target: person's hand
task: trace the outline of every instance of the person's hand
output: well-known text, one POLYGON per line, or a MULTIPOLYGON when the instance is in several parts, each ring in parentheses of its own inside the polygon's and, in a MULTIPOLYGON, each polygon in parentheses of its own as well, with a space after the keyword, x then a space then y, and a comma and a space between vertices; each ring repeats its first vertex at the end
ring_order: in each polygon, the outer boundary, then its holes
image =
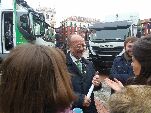
POLYGON ((92 82, 94 86, 99 86, 101 82, 100 76, 97 74, 99 74, 98 70, 95 74, 95 76, 93 78, 92 82))
POLYGON ((83 106, 88 107, 90 106, 91 100, 92 99, 88 98, 85 94, 83 105, 83 106))
POLYGON ((115 78, 113 79, 116 81, 111 80, 108 78, 106 78, 105 81, 105 83, 109 86, 114 90, 118 92, 120 92, 124 86, 123 85, 122 83, 115 78))

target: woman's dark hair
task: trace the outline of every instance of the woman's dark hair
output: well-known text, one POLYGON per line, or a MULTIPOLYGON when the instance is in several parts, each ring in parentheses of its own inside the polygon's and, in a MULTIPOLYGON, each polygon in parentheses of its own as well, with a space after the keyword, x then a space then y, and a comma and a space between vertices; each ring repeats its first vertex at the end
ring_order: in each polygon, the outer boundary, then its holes
POLYGON ((143 37, 139 39, 134 43, 133 50, 133 55, 136 60, 141 64, 141 70, 140 75, 136 77, 136 82, 137 80, 136 84, 143 84, 141 85, 147 84, 151 85, 151 35, 149 35, 144 37, 143 37))
POLYGON ((23 45, 19 46, 12 50, 8 57, 7 57, 2 64, 2 72, 0 90, 0 112, 3 113, 55 113, 59 111, 64 110, 67 106, 68 108, 75 98, 71 85, 70 76, 67 69, 65 56, 62 51, 58 49, 45 46, 26 44, 27 45, 23 45))

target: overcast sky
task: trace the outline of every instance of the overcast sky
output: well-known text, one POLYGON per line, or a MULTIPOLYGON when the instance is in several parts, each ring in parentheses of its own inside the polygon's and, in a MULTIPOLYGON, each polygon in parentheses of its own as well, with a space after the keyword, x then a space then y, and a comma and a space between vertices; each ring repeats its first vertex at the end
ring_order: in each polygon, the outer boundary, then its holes
POLYGON ((107 16, 111 15, 115 15, 121 13, 138 13, 140 18, 140 19, 151 18, 150 13, 150 0, 26 0, 31 6, 35 8, 39 6, 39 5, 43 7, 51 7, 56 9, 57 17, 61 18, 65 16, 80 16, 97 18, 102 20, 103 19, 107 16))

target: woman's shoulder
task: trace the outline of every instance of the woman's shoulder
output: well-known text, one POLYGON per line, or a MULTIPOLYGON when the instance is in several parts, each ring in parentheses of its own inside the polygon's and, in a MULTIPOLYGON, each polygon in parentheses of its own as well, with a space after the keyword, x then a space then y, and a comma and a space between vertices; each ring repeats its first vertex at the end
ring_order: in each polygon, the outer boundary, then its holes
POLYGON ((151 95, 150 97, 151 93, 151 86, 145 85, 129 85, 125 87, 124 87, 122 91, 117 93, 112 94, 110 99, 109 100, 109 104, 111 111, 126 111, 128 110, 132 112, 130 113, 138 113, 140 109, 146 113, 151 113, 151 95), (136 109, 133 109, 134 108, 136 109))
POLYGON ((140 94, 141 92, 141 95, 146 94, 146 93, 151 94, 151 86, 147 85, 129 85, 125 87, 127 93, 128 92, 133 92, 136 96, 136 94, 140 94))

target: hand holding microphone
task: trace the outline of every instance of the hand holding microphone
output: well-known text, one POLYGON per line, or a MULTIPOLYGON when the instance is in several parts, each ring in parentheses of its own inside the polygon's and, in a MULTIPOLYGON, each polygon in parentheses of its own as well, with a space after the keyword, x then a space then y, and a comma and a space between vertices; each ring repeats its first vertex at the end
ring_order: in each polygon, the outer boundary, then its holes
POLYGON ((95 86, 99 86, 100 84, 100 78, 98 70, 95 74, 94 78, 93 76, 92 84, 87 95, 87 96, 89 99, 93 91, 94 87, 95 86))

